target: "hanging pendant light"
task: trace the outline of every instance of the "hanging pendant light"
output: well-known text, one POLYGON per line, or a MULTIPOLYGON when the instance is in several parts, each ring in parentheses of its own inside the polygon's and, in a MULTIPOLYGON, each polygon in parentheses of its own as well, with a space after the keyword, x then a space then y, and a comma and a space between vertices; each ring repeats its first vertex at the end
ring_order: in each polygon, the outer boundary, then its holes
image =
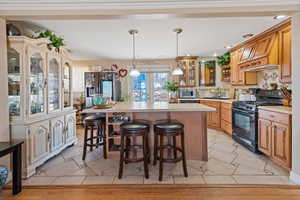
MULTIPOLYGON (((183 30, 181 28, 177 28, 173 30, 176 34, 176 56, 177 58, 179 54, 178 41, 178 36, 181 32, 182 33, 183 30)), ((177 61, 176 68, 172 71, 172 75, 183 75, 183 71, 182 70, 179 66, 179 64, 177 61)))
POLYGON ((141 74, 140 73, 136 68, 135 59, 136 61, 135 48, 135 34, 139 33, 138 32, 138 30, 132 29, 133 30, 129 30, 129 34, 133 35, 132 36, 133 42, 133 55, 132 64, 132 68, 130 72, 129 73, 130 76, 133 77, 137 77, 141 74))

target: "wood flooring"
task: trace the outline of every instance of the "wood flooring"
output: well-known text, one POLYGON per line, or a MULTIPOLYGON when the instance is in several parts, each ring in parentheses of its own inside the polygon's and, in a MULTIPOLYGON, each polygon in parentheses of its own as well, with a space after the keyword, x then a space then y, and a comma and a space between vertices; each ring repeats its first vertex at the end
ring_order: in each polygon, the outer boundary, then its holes
POLYGON ((25 186, 21 194, 14 196, 11 195, 11 190, 8 188, 3 189, 0 193, 0 200, 151 200, 229 200, 300 200, 300 186, 259 185, 88 185, 82 186, 25 186))

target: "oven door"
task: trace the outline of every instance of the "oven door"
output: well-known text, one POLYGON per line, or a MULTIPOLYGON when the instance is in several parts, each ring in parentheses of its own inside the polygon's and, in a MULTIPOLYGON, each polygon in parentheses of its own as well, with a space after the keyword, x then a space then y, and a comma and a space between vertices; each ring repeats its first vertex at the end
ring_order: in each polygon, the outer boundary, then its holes
POLYGON ((256 114, 255 112, 251 112, 242 110, 235 108, 233 108, 232 111, 232 120, 233 134, 239 137, 247 140, 250 141, 255 144, 256 142, 257 133, 256 129, 256 123, 257 119, 256 114))

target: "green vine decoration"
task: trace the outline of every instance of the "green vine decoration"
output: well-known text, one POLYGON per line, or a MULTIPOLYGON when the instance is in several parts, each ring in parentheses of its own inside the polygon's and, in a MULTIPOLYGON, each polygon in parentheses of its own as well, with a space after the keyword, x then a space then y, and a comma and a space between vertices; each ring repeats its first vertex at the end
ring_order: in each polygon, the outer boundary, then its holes
POLYGON ((54 47, 56 51, 58 51, 59 53, 60 47, 65 46, 64 39, 64 38, 57 36, 54 32, 50 30, 46 30, 46 31, 40 33, 36 38, 47 38, 51 41, 50 42, 48 45, 49 48, 54 47))
POLYGON ((225 53, 224 55, 220 56, 217 57, 217 61, 218 65, 223 66, 225 66, 229 64, 230 62, 230 52, 225 53))

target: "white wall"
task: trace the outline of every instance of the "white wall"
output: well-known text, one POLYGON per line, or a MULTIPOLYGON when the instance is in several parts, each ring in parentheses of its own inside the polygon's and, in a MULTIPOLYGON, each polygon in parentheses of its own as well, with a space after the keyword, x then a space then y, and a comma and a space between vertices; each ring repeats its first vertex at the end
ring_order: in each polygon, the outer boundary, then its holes
POLYGON ((290 176, 291 180, 300 185, 300 123, 299 125, 300 117, 300 77, 300 40, 300 12, 292 16, 292 23, 292 54, 292 82, 293 80, 292 89, 293 90, 292 99, 293 108, 292 127, 292 171, 290 176))
MULTIPOLYGON (((1 44, 0 51, 0 86, 1 84, 0 91, 0 108, 1 112, 0 117, 0 141, 9 141, 10 137, 9 128, 9 120, 8 99, 8 90, 7 69, 7 50, 6 43, 7 45, 6 36, 6 22, 4 19, 0 18, 0 46, 1 44)), ((3 165, 9 168, 10 168, 9 156, 5 156, 7 157, 0 158, 0 165, 3 165)))

